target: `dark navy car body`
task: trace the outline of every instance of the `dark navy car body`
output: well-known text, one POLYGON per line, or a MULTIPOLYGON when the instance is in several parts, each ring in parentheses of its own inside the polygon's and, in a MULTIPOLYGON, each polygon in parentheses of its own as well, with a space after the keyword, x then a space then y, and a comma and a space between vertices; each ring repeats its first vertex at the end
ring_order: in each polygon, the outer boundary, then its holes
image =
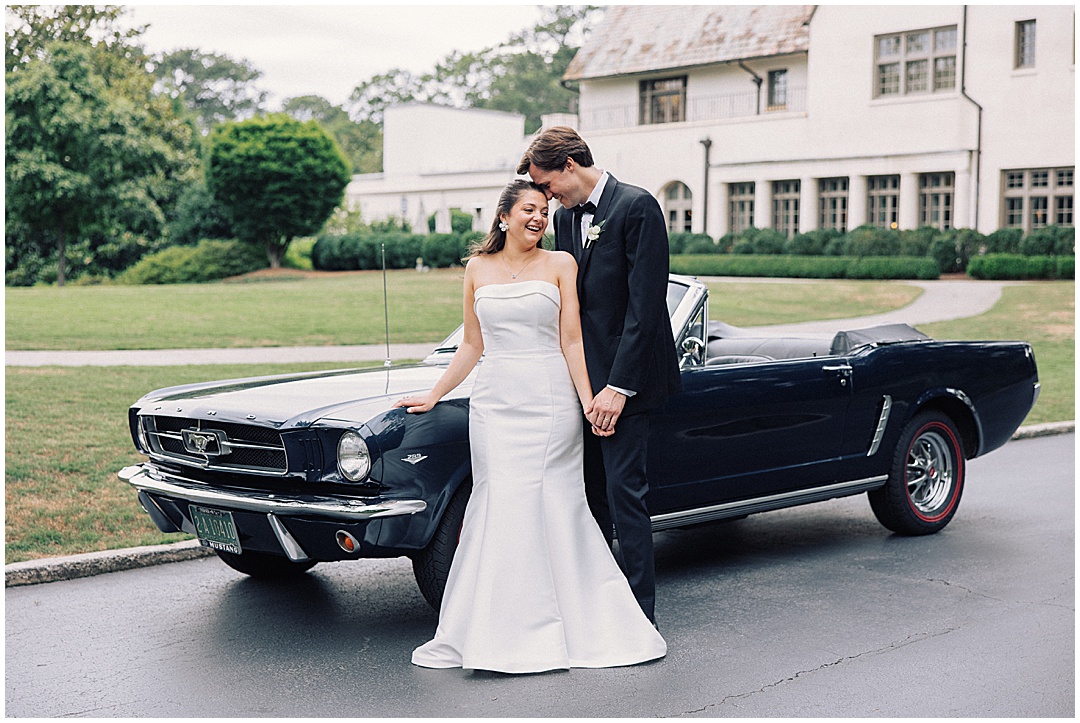
MULTIPOLYGON (((905 325, 839 331, 826 337, 785 337, 756 334, 708 320, 708 287, 693 278, 671 276, 668 305, 682 366, 683 389, 652 417, 648 464, 651 489, 647 499, 655 530, 678 527, 867 492, 875 515, 886 527, 903 534, 928 534, 943 528, 955 513, 965 481, 965 461, 1004 445, 1023 421, 1040 390, 1033 353, 1027 343, 935 341, 905 325)), ((392 368, 334 371, 186 385, 151 392, 131 406, 129 418, 134 443, 150 460, 119 472, 138 492, 141 503, 162 531, 195 534, 233 567, 248 574, 270 576, 301 573, 317 562, 403 555, 411 557, 422 593, 437 606, 470 489, 468 414, 469 379, 427 414, 413 416, 391 406, 397 399, 432 387, 452 355, 459 329, 422 364, 392 368)))

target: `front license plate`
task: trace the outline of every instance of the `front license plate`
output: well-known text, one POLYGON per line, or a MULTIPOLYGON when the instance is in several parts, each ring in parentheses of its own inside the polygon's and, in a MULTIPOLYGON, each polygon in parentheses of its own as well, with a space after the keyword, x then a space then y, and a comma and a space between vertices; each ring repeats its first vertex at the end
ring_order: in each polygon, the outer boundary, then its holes
POLYGON ((238 554, 242 553, 236 527, 230 512, 189 505, 189 511, 196 529, 198 538, 201 545, 217 550, 238 554))

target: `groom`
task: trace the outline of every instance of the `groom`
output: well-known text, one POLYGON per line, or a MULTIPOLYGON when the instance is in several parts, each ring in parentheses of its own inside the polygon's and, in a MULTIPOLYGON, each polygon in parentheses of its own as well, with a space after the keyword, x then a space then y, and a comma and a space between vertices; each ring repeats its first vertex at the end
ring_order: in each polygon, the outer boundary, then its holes
POLYGON ((646 616, 654 622, 655 593, 652 530, 647 506, 646 449, 649 431, 648 411, 657 408, 680 387, 679 368, 666 305, 669 248, 664 214, 656 200, 646 190, 620 182, 594 165, 590 149, 574 129, 554 126, 536 136, 516 169, 563 205, 554 214, 555 249, 573 253, 579 263, 577 280, 586 363, 595 396, 592 408, 584 411, 592 423, 603 430, 617 429, 612 436, 598 436, 586 432, 584 458, 585 487, 590 508, 610 544, 613 527, 619 541, 617 560, 646 616))

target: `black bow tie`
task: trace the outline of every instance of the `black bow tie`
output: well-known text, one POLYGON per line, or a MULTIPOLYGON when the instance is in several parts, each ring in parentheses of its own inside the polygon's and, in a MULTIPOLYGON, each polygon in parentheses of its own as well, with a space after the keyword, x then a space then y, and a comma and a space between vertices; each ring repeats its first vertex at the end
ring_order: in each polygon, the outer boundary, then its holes
POLYGON ((583 204, 574 207, 573 212, 576 219, 580 219, 584 213, 595 214, 596 206, 592 201, 588 201, 583 204))

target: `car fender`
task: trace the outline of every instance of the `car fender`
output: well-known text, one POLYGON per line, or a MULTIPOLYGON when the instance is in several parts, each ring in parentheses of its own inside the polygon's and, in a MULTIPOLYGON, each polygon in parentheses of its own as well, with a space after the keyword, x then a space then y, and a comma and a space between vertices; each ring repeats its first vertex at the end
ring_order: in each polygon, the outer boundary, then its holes
POLYGON ((970 396, 960 389, 949 387, 936 387, 924 391, 910 408, 908 418, 904 420, 904 426, 917 414, 928 409, 940 410, 952 419, 960 431, 966 455, 969 459, 979 456, 982 452, 982 441, 984 437, 981 419, 977 409, 970 396))
POLYGON ((372 479, 378 482, 383 494, 394 497, 423 499, 427 504, 427 510, 410 517, 384 521, 378 544, 386 548, 419 549, 427 546, 454 493, 471 475, 471 461, 468 439, 468 414, 469 404, 467 399, 453 399, 439 402, 430 412, 411 415, 401 408, 391 409, 366 422, 380 453, 372 468, 372 479))

